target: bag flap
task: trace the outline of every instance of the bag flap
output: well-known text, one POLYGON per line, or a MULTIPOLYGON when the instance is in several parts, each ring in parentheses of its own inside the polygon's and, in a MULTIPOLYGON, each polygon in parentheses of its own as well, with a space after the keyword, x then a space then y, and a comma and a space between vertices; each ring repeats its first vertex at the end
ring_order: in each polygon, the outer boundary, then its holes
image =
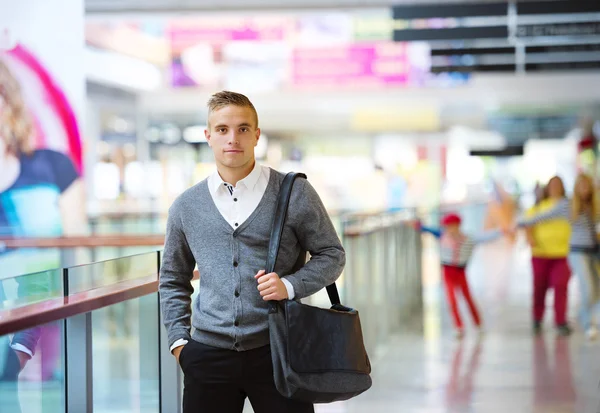
POLYGON ((285 310, 288 335, 287 340, 288 359, 292 369, 298 373, 349 372, 369 374, 372 369, 365 349, 359 315, 357 311, 346 312, 319 308, 288 300, 285 304, 285 310))

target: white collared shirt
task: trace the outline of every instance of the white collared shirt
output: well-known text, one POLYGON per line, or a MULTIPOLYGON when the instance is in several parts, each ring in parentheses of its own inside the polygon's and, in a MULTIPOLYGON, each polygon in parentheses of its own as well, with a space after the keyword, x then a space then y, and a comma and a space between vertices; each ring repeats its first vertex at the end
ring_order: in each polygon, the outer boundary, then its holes
POLYGON ((238 227, 247 220, 257 207, 261 200, 267 188, 270 176, 270 169, 257 163, 251 173, 243 179, 238 182, 235 187, 231 184, 224 181, 216 170, 208 179, 208 183, 209 191, 218 210, 225 219, 234 229, 238 227))
MULTIPOLYGON (((235 229, 242 225, 250 216, 255 211, 264 195, 269 182, 271 171, 269 167, 263 166, 256 163, 251 173, 246 177, 238 182, 235 187, 231 184, 224 181, 217 171, 210 175, 207 182, 210 194, 217 208, 225 220, 235 229)), ((282 280, 287 290, 289 299, 293 299, 295 295, 294 288, 290 282, 282 278, 282 280)), ((187 344, 187 340, 183 339, 178 339, 171 347, 171 351, 180 346, 187 344)))

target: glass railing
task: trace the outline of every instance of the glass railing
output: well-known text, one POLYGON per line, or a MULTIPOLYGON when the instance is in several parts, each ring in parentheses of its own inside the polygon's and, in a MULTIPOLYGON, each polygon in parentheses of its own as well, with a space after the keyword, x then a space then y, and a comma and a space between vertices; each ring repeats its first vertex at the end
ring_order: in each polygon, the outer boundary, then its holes
MULTIPOLYGON (((0 411, 21 413, 110 412, 176 412, 181 405, 182 387, 182 373, 169 352, 164 328, 161 323, 157 290, 160 252, 154 252, 4 279, 0 312, 0 411), (28 348, 34 357, 25 363, 23 354, 28 348)), ((347 250, 347 267, 338 283, 343 303, 360 311, 367 346, 373 357, 390 336, 399 331, 409 317, 420 316, 420 238, 408 219, 405 211, 377 216, 338 216, 333 219, 347 250)), ((327 294, 323 291, 305 300, 310 304, 328 307, 327 294)), ((200 285, 197 279, 193 282, 194 300, 200 285)))
POLYGON ((421 265, 421 237, 413 226, 414 209, 366 216, 352 216, 347 219, 343 238, 348 258, 343 277, 341 294, 346 305, 359 309, 367 351, 375 356, 382 343, 387 343, 392 335, 397 334, 413 317, 418 319, 422 316, 421 265))
MULTIPOLYGON (((55 413, 90 411, 99 412, 159 412, 159 362, 166 356, 161 354, 159 312, 157 281, 159 264, 158 252, 43 273, 29 274, 3 281, 13 281, 22 288, 5 289, 0 315, 0 412, 55 413), (24 351, 33 353, 33 357, 25 363, 24 351)), ((171 368, 176 376, 176 366, 172 363, 171 368)))

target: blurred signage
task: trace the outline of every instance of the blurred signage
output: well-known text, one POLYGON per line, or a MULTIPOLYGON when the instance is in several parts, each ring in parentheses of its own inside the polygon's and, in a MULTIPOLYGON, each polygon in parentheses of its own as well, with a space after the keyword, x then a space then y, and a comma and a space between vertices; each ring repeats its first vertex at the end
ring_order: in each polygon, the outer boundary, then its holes
POLYGON ((423 106, 419 107, 398 107, 392 108, 388 107, 368 108, 357 110, 354 114, 352 120, 352 129, 359 131, 378 132, 407 131, 416 132, 414 131, 429 132, 439 130, 441 123, 440 113, 437 107, 433 106, 423 106))
POLYGON ((357 16, 354 21, 353 30, 354 40, 361 42, 364 41, 388 41, 393 40, 393 22, 390 16, 357 16))
POLYGON ((293 41, 295 44, 308 45, 320 45, 347 44, 352 42, 353 38, 353 19, 350 14, 343 12, 334 12, 330 13, 318 13, 306 15, 300 15, 296 18, 295 25, 295 32, 293 36, 293 41))
POLYGON ((552 0, 550 1, 537 1, 524 2, 522 1, 516 2, 517 14, 522 15, 560 14, 578 14, 600 12, 600 2, 593 0, 583 0, 579 1, 573 0, 552 0))
POLYGON ((554 115, 549 114, 545 115, 533 116, 505 115, 494 115, 488 119, 488 126, 490 130, 497 132, 504 136, 508 142, 515 143, 521 143, 529 139, 563 139, 577 123, 578 119, 576 115, 554 115))
POLYGON ((170 21, 167 31, 173 54, 178 54, 182 51, 202 43, 215 44, 221 44, 233 41, 283 41, 288 39, 294 27, 294 20, 286 17, 265 16, 260 18, 240 17, 230 17, 191 19, 177 19, 170 21))
POLYGON ((498 16, 503 16, 507 14, 508 4, 507 2, 478 3, 467 4, 463 3, 447 4, 410 5, 394 6, 393 11, 394 19, 416 19, 447 18, 449 17, 456 18, 498 16))
POLYGON ((399 6, 393 7, 394 30, 393 34, 396 41, 443 40, 441 41, 454 40, 488 38, 508 38, 507 16, 508 4, 505 2, 499 3, 441 5, 399 6))
POLYGON ((514 2, 518 25, 515 32, 516 38, 527 42, 524 62, 517 62, 515 38, 509 36, 508 26, 509 18, 509 2, 408 5, 396 6, 392 8, 393 19, 392 24, 394 41, 433 41, 432 60, 432 73, 515 72, 521 63, 524 71, 591 70, 600 68, 600 59, 597 48, 592 45, 584 45, 585 37, 600 36, 600 23, 598 16, 600 9, 600 1, 555 1, 542 1, 514 2), (498 39, 497 45, 490 47, 489 43, 478 39, 498 39), (574 20, 565 19, 566 15, 577 15, 574 20))
POLYGON ((585 44, 576 44, 554 45, 525 46, 525 54, 538 53, 560 53, 583 52, 600 52, 600 43, 587 43, 585 44))
POLYGON ((432 50, 432 73, 438 73, 451 72, 456 71, 465 73, 476 72, 492 72, 510 71, 514 72, 516 69, 516 56, 515 47, 471 47, 462 49, 442 48, 432 50))
POLYGON ((376 86, 418 84, 424 81, 429 71, 430 65, 430 52, 428 46, 422 43, 411 44, 386 42, 385 43, 359 44, 341 47, 305 48, 296 48, 292 54, 292 84, 296 86, 334 86, 338 85, 351 86, 376 86))
POLYGON ((524 25, 517 27, 517 37, 542 37, 565 36, 591 36, 600 34, 600 22, 563 23, 524 25))
POLYGON ((154 64, 165 65, 169 62, 169 49, 168 44, 162 36, 157 34, 156 35, 148 34, 135 25, 125 24, 108 24, 89 22, 85 28, 86 43, 97 48, 114 52, 146 61, 154 64))
POLYGON ((494 150, 488 150, 480 149, 470 150, 469 153, 470 156, 493 157, 503 157, 524 156, 524 145, 517 145, 515 146, 508 146, 502 149, 494 150))
POLYGON ((508 28, 505 24, 501 26, 473 27, 442 28, 440 29, 408 29, 394 30, 394 40, 403 42, 408 41, 462 40, 469 39, 500 38, 508 38, 508 28))
POLYGON ((577 70, 584 70, 600 69, 600 59, 595 61, 582 61, 578 62, 574 61, 570 62, 563 62, 541 63, 528 63, 525 65, 526 71, 530 72, 539 71, 554 71, 577 70))

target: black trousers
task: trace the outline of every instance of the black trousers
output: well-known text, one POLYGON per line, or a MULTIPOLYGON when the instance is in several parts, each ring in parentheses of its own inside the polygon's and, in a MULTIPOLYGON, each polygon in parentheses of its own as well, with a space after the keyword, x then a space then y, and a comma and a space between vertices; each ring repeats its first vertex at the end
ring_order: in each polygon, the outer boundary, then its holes
POLYGON ((291 400, 284 397, 277 391, 274 383, 270 347, 267 346, 252 350, 240 352, 212 347, 190 340, 183 349, 180 355, 180 364, 184 374, 183 413, 242 413, 245 399, 249 399, 255 413, 314 413, 313 404, 291 400))

